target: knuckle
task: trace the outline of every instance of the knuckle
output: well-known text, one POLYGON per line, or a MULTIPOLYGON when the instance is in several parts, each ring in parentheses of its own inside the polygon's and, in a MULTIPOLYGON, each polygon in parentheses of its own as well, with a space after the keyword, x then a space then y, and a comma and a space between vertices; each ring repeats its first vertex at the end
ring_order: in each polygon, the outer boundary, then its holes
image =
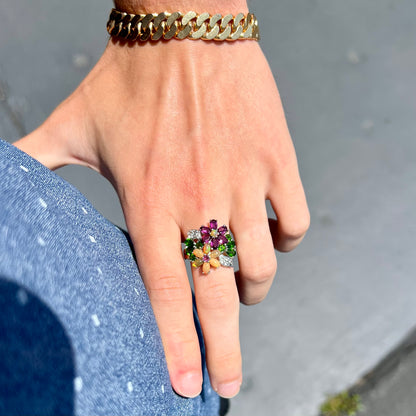
POLYGON ((164 275, 157 278, 152 279, 148 286, 148 291, 150 299, 166 303, 180 303, 189 296, 189 287, 183 284, 180 279, 176 276, 172 275, 164 275))
POLYGON ((259 265, 254 264, 247 268, 246 266, 244 273, 244 278, 247 283, 256 285, 257 286, 261 286, 267 284, 272 279, 273 279, 276 274, 277 270, 277 264, 276 260, 259 265))
POLYGON ((241 368, 242 362, 241 353, 239 349, 233 349, 235 350, 225 352, 218 354, 215 358, 216 365, 218 369, 221 369, 221 373, 217 375, 216 379, 219 381, 231 381, 237 379, 241 376, 241 368))
POLYGON ((233 303, 235 296, 234 292, 227 287, 223 284, 212 284, 205 290, 203 294, 199 299, 199 304, 203 309, 210 310, 221 310, 228 309, 233 303))
POLYGON ((293 240, 297 240, 303 238, 309 228, 310 224, 310 217, 309 213, 303 215, 303 216, 299 217, 294 221, 290 223, 285 224, 281 224, 281 228, 282 232, 286 238, 293 240))
POLYGON ((195 343, 195 338, 189 335, 194 335, 192 330, 191 332, 189 327, 187 327, 183 325, 175 325, 177 326, 172 326, 169 330, 168 335, 171 342, 176 345, 178 344, 185 345, 192 345, 192 347, 195 343))
POLYGON ((299 221, 303 231, 303 234, 304 236, 310 227, 311 218, 310 217, 310 213, 308 209, 307 208, 305 212, 303 215, 300 219, 299 221))
POLYGON ((190 337, 190 331, 182 328, 179 330, 175 330, 170 332, 164 337, 165 339, 166 347, 169 357, 173 357, 182 360, 184 357, 188 363, 193 362, 198 358, 200 352, 199 347, 198 341, 194 337, 190 337))
POLYGON ((270 234, 270 230, 268 226, 267 221, 263 222, 260 222, 256 219, 252 221, 246 219, 245 222, 244 230, 241 231, 237 237, 243 243, 255 241, 267 241, 270 234))
POLYGON ((266 298, 267 294, 267 291, 266 293, 262 292, 263 293, 255 295, 251 294, 245 294, 241 295, 240 300, 244 305, 249 306, 255 305, 260 303, 266 298))

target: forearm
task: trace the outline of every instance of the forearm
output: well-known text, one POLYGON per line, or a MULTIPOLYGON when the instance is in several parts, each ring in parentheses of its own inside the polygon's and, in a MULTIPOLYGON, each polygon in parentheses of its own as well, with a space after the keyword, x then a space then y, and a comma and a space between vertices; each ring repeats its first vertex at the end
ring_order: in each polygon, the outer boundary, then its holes
POLYGON ((248 12, 247 0, 114 0, 115 7, 119 10, 137 14, 142 13, 152 13, 164 11, 172 12, 177 11, 186 12, 192 10, 199 13, 206 12, 213 14, 217 13, 224 14, 228 13, 235 14, 242 12, 243 14, 248 12))

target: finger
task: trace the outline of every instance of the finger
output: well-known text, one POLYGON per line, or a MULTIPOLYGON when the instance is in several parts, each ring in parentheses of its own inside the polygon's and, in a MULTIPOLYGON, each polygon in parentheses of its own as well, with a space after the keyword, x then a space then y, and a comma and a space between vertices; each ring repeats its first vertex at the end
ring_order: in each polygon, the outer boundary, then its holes
POLYGON ((234 234, 238 250, 239 270, 236 274, 236 279, 241 302, 247 305, 251 305, 261 302, 266 296, 271 286, 275 276, 277 268, 277 263, 268 221, 267 212, 263 193, 247 198, 245 193, 241 198, 236 197, 235 202, 235 206, 231 220, 231 227, 234 234))
POLYGON ((287 252, 292 250, 298 246, 303 239, 310 225, 310 216, 303 187, 300 178, 296 163, 292 163, 280 170, 271 181, 271 185, 267 195, 277 216, 277 220, 269 220, 269 224, 272 235, 275 248, 282 252, 287 252))
POLYGON ((66 148, 60 144, 62 143, 56 139, 56 136, 53 131, 48 131, 42 126, 32 132, 19 140, 13 143, 13 145, 37 160, 45 166, 52 170, 62 167, 69 164, 75 164, 74 159, 70 157, 66 148))
POLYGON ((200 393, 202 385, 202 378, 200 348, 193 317, 192 297, 181 248, 181 236, 177 224, 169 217, 158 216, 154 213, 152 217, 143 215, 132 215, 126 212, 126 217, 128 228, 131 234, 140 271, 149 296, 159 329, 164 348, 172 386, 176 392, 185 397, 195 397, 200 393))
POLYGON ((79 96, 74 93, 71 97, 62 102, 44 122, 38 128, 19 140, 12 144, 17 147, 37 160, 47 167, 52 170, 71 164, 76 164, 90 167, 98 171, 98 163, 97 158, 93 156, 90 146, 87 145, 88 140, 93 136, 92 132, 87 132, 88 124, 85 108, 79 96))
POLYGON ((192 267, 196 303, 206 349, 206 360, 212 386, 219 395, 226 398, 234 397, 239 391, 242 380, 242 368, 239 335, 239 301, 233 268, 219 266, 218 268, 211 266, 208 274, 204 274, 201 267, 197 268, 192 267))

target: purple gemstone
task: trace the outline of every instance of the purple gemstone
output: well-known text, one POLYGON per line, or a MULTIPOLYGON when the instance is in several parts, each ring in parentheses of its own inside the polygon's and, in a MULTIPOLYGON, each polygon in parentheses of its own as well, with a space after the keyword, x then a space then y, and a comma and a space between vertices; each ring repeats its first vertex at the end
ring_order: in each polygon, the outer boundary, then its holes
POLYGON ((217 229, 217 220, 212 219, 211 221, 210 219, 210 228, 213 229, 217 229))
POLYGON ((218 248, 219 244, 219 239, 217 238, 213 238, 210 243, 211 247, 214 249, 218 248))
POLYGON ((218 241, 219 245, 226 244, 228 241, 225 235, 221 235, 218 237, 218 241))
POLYGON ((228 229, 224 224, 223 226, 221 226, 218 230, 219 234, 224 235, 227 233, 228 229))
POLYGON ((208 234, 209 236, 210 231, 211 231, 209 227, 203 226, 201 226, 200 229, 201 234, 204 235, 208 234))
POLYGON ((210 238, 210 235, 208 234, 201 234, 202 241, 205 243, 209 242, 210 238))
POLYGON ((210 258, 208 255, 204 255, 203 257, 203 261, 205 262, 209 262, 210 258))

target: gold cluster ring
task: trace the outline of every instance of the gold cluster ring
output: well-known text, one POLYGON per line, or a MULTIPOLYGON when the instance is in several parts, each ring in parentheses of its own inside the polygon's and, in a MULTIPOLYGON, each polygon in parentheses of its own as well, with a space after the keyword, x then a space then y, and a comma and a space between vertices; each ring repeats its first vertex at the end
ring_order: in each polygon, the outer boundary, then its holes
POLYGON ((254 40, 258 41, 260 37, 257 18, 251 13, 246 14, 240 13, 235 16, 228 14, 224 16, 220 14, 211 15, 207 13, 198 14, 194 11, 190 11, 184 14, 180 12, 169 13, 167 12, 147 14, 129 14, 112 8, 107 25, 107 31, 111 36, 118 37, 130 41, 152 41, 176 39, 195 39, 223 41, 248 40, 254 40))

